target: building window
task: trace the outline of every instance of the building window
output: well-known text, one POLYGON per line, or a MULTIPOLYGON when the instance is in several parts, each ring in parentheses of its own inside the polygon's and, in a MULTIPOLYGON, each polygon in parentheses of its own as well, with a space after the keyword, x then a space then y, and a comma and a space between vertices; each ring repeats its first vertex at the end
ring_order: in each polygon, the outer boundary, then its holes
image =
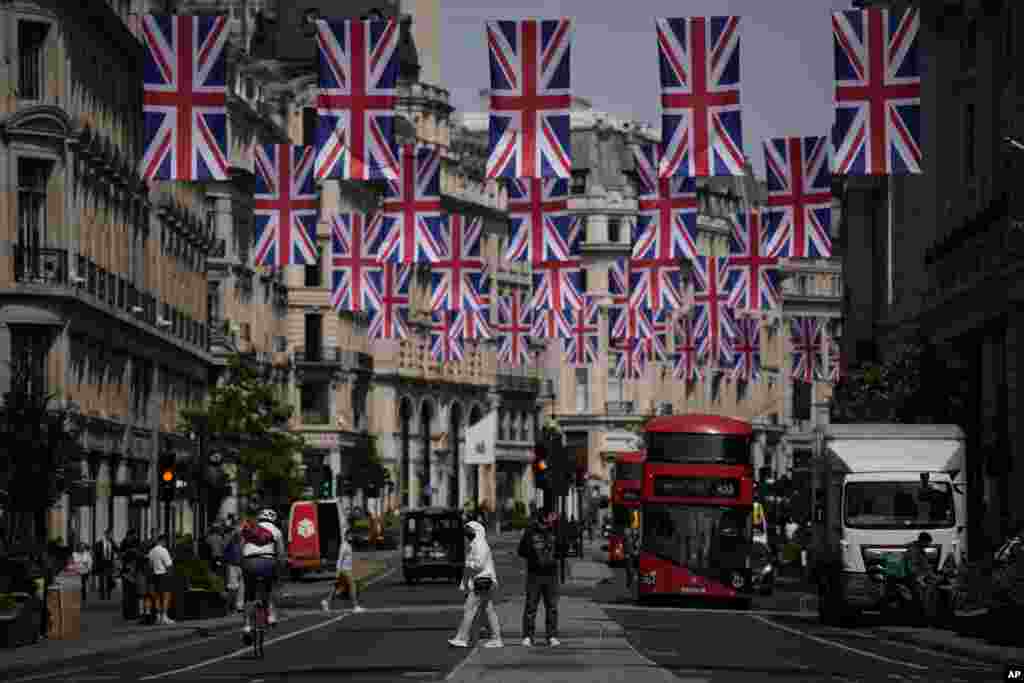
POLYGON ((322 316, 318 313, 314 313, 305 315, 305 351, 306 359, 312 361, 316 361, 320 360, 323 350, 322 345, 322 316))
POLYGON ((587 178, 588 172, 584 169, 571 170, 571 185, 570 190, 571 194, 577 196, 586 194, 587 184, 587 178))
POLYGON ((614 243, 619 243, 621 240, 621 219, 617 217, 608 219, 607 230, 608 241, 614 243))
POLYGON ((611 366, 612 359, 609 357, 608 379, 607 394, 606 401, 613 401, 622 402, 624 393, 624 381, 622 377, 616 375, 615 368, 611 366))
POLYGON ((47 184, 51 166, 50 162, 29 158, 19 158, 18 163, 18 240, 20 248, 34 254, 44 245, 46 232, 46 210, 47 184))
POLYGON ((964 166, 967 181, 971 181, 975 178, 976 170, 976 146, 975 125, 976 121, 975 112, 975 106, 972 102, 965 106, 964 123, 964 153, 965 157, 964 166))
POLYGON ((302 111, 302 126, 303 144, 307 146, 312 146, 316 144, 316 134, 318 123, 318 118, 316 108, 312 107, 304 107, 302 111))
POLYGON ((47 379, 47 358, 51 340, 50 331, 47 327, 28 325, 10 325, 10 336, 11 370, 13 374, 12 384, 16 383, 31 395, 42 396, 48 394, 47 379))
POLYGON ((300 386, 300 396, 302 419, 303 424, 312 425, 321 425, 329 423, 329 384, 325 382, 316 382, 314 383, 305 383, 300 386))
POLYGON ((509 415, 503 410, 499 410, 499 440, 503 441, 508 440, 509 426, 509 415))
POLYGON ((577 413, 585 414, 590 412, 589 368, 583 367, 575 369, 576 381, 575 408, 577 413))
POLYGON ((315 263, 310 265, 305 265, 305 275, 304 282, 306 287, 322 287, 322 256, 318 251, 315 263))
POLYGON ((45 46, 49 25, 45 23, 29 21, 18 21, 18 50, 19 68, 18 97, 22 99, 37 100, 43 96, 45 71, 44 56, 45 46))

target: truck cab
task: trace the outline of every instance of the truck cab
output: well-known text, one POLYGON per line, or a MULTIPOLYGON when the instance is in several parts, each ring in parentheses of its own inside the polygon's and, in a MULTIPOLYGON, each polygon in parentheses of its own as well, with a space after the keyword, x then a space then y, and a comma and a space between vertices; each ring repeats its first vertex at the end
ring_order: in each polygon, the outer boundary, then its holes
POLYGON ((824 622, 838 622, 879 607, 883 597, 883 586, 867 572, 870 566, 897 567, 909 545, 925 530, 934 538, 926 552, 936 569, 958 566, 966 554, 966 503, 964 434, 954 425, 851 424, 819 427, 812 467, 814 510, 812 560, 819 587, 819 613, 824 622))

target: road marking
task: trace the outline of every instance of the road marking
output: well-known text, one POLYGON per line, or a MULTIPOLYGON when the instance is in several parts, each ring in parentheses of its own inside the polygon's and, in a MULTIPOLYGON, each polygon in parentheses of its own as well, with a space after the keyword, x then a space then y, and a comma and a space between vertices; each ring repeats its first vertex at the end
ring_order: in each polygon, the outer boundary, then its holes
POLYGON ((816 612, 777 610, 747 610, 723 608, 678 607, 668 606, 643 606, 631 604, 603 603, 597 603, 598 607, 605 610, 613 610, 644 612, 661 612, 666 614, 679 613, 736 615, 750 616, 756 614, 768 616, 776 616, 795 617, 805 619, 816 618, 816 612))
POLYGON ((830 646, 866 657, 897 665, 919 670, 927 670, 927 667, 908 662, 895 660, 869 651, 849 646, 810 634, 803 631, 780 624, 757 614, 749 614, 750 617, 763 623, 778 629, 788 632, 792 634, 801 636, 817 643, 830 646))
POLYGON ((479 652, 479 645, 475 645, 473 648, 461 662, 459 662, 445 678, 446 681, 450 681, 454 679, 469 662, 473 658, 477 656, 479 652))

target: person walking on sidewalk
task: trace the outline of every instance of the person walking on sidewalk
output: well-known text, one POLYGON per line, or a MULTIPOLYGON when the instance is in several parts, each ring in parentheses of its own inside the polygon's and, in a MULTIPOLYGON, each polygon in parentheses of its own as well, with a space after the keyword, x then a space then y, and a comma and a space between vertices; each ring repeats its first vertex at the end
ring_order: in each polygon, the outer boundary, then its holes
POLYGON ((560 644, 558 637, 558 606, 559 588, 558 561, 567 556, 567 545, 564 538, 559 537, 556 532, 557 513, 549 512, 540 523, 535 523, 524 532, 518 547, 518 555, 527 561, 526 601, 524 608, 522 629, 524 646, 528 647, 533 645, 536 618, 539 600, 543 598, 545 607, 546 631, 549 646, 554 647, 560 644))
POLYGON ((81 579, 81 601, 83 604, 87 601, 88 593, 88 584, 92 569, 93 560, 92 555, 85 543, 79 543, 77 548, 72 555, 72 561, 81 579))
POLYGON ((117 549, 117 544, 113 541, 113 530, 108 527, 102 539, 95 544, 93 555, 94 561, 94 568, 98 583, 101 599, 107 600, 111 598, 113 586, 115 582, 114 577, 117 549))
POLYGON ((162 533, 158 537, 154 546, 150 551, 148 556, 151 567, 154 586, 153 591, 155 599, 156 623, 160 625, 171 625, 176 623, 167 616, 167 612, 171 597, 170 571, 174 565, 170 554, 166 547, 168 537, 166 533, 162 533))
POLYGON ((487 648, 499 648, 503 646, 499 622, 493 602, 493 592, 498 583, 492 553, 486 538, 485 528, 480 522, 470 521, 465 526, 464 533, 469 545, 465 561, 465 569, 460 589, 467 591, 463 617, 455 637, 448 641, 451 646, 463 648, 468 647, 472 636, 472 630, 481 609, 485 611, 488 619, 490 638, 482 645, 487 648))
POLYGON ((365 610, 358 604, 357 587, 353 572, 353 564, 352 535, 351 530, 346 529, 339 547, 339 553, 336 568, 336 576, 334 584, 327 598, 320 602, 324 612, 328 612, 333 601, 339 594, 346 594, 352 602, 354 612, 359 613, 365 610))

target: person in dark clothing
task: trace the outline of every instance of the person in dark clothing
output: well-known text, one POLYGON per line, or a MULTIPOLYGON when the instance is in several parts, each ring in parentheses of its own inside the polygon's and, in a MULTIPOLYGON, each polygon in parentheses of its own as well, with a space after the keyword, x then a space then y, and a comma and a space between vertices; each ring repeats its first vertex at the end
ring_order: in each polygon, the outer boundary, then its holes
POLYGON ((122 615, 126 619, 133 620, 138 618, 139 612, 138 598, 139 594, 138 575, 138 566, 140 561, 141 543, 136 529, 130 529, 120 544, 121 554, 122 615))
POLYGON ((926 553, 926 548, 932 544, 933 538, 928 532, 921 532, 917 540, 909 545, 907 552, 906 560, 913 588, 924 619, 929 620, 934 616, 936 572, 926 553))
POLYGON ((627 589, 632 590, 636 577, 639 560, 640 542, 639 513, 635 511, 631 514, 630 525, 626 530, 624 536, 624 564, 626 572, 626 581, 627 589))
POLYGON ((522 630, 524 646, 532 646, 539 599, 544 599, 548 645, 553 647, 559 645, 558 632, 559 560, 567 556, 567 544, 564 537, 559 537, 556 530, 557 514, 552 512, 546 515, 540 523, 535 523, 524 532, 518 547, 518 555, 527 561, 526 601, 524 609, 522 630))

